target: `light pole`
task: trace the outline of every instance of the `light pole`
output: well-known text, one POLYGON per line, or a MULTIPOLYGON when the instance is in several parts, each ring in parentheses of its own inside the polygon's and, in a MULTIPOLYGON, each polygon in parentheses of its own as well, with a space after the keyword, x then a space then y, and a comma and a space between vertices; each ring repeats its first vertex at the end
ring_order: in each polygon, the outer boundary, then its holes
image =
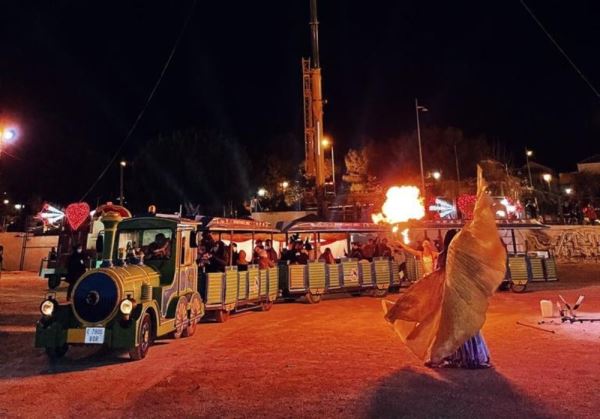
POLYGON ((123 206, 124 202, 124 168, 126 167, 127 163, 127 162, 123 160, 121 161, 120 162, 120 190, 119 201, 121 206, 123 206))
POLYGON ((425 196, 425 181, 423 165, 423 160, 422 149, 420 129, 419 112, 427 112, 428 110, 427 108, 419 105, 417 97, 415 100, 415 109, 416 115, 417 133, 419 153, 420 165, 421 180, 422 186, 422 192, 425 196))
POLYGON ((328 147, 331 147, 331 159, 332 181, 332 186, 333 194, 334 196, 336 192, 335 173, 335 167, 334 152, 334 148, 333 143, 329 138, 325 137, 322 141, 322 145, 324 149, 328 147))

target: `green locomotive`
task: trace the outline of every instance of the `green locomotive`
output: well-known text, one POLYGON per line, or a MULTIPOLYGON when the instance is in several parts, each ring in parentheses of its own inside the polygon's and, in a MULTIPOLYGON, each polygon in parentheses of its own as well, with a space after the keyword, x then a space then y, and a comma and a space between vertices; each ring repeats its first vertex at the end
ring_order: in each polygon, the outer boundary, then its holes
POLYGON ((88 271, 78 279, 73 289, 71 303, 59 304, 54 295, 47 298, 40 306, 42 317, 36 326, 35 347, 44 348, 51 358, 60 357, 66 353, 70 345, 101 345, 128 350, 131 358, 135 360, 144 358, 154 338, 170 334, 175 338, 194 335, 197 323, 204 314, 204 306, 198 290, 198 271, 196 263, 196 222, 156 216, 139 217, 123 220, 118 213, 108 213, 102 219, 105 226, 104 237, 102 267, 88 271), (143 250, 146 256, 138 259, 125 253, 135 248, 143 250))

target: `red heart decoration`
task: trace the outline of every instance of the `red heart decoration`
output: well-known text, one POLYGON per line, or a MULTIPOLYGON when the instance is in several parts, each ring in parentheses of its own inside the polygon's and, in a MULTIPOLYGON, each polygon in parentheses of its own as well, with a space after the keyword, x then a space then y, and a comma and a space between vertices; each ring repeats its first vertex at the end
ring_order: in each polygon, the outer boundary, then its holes
POLYGON ((67 207, 65 212, 67 221, 72 230, 76 231, 77 229, 81 227, 84 222, 90 217, 90 208, 88 204, 84 202, 78 203, 72 203, 67 207))

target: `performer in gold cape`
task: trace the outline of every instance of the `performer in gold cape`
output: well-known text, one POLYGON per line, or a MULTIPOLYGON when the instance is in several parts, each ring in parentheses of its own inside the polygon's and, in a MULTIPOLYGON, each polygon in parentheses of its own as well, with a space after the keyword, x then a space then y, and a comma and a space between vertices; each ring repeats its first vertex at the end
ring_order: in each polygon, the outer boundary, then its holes
POLYGON ((484 323, 489 299, 502 281, 505 273, 506 251, 499 238, 489 196, 485 192, 484 182, 480 180, 473 218, 453 239, 449 236, 446 240, 447 246, 438 263, 438 269, 413 285, 391 307, 389 302, 383 301, 386 320, 393 324, 395 330, 408 347, 420 358, 427 361, 426 365, 434 366, 451 365, 470 368, 485 367, 489 366, 489 353, 481 335, 480 330, 484 323))

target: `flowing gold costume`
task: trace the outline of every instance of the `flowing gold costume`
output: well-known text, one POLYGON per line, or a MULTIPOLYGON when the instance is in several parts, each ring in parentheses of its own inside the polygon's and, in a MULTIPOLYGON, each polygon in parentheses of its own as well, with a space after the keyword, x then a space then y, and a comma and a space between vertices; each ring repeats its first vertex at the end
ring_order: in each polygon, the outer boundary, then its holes
POLYGON ((385 318, 394 325, 394 329, 410 349, 421 359, 427 359, 434 363, 438 363, 450 356, 465 342, 478 333, 484 323, 489 300, 504 278, 506 266, 506 251, 499 238, 490 199, 483 185, 478 188, 478 195, 474 211, 474 218, 455 237, 449 246, 445 268, 439 269, 424 277, 409 288, 388 311, 385 318))

